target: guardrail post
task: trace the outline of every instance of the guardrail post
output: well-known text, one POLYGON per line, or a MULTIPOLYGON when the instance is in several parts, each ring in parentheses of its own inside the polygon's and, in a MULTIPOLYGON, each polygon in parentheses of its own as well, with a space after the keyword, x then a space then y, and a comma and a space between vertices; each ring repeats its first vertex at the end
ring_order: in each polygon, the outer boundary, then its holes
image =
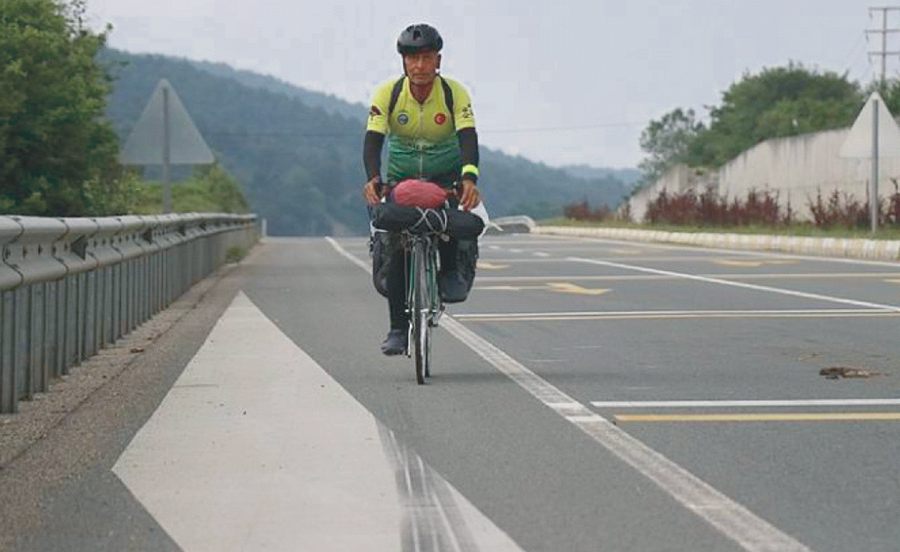
POLYGON ((121 262, 122 256, 115 248, 115 237, 123 228, 121 221, 115 217, 94 218, 99 230, 92 236, 88 253, 97 260, 97 268, 88 273, 89 284, 88 288, 92 305, 89 309, 94 318, 87 323, 90 335, 86 335, 86 344, 88 356, 94 355, 105 341, 105 331, 112 326, 113 301, 114 293, 118 291, 118 286, 115 284, 113 266, 121 262))
POLYGON ((7 263, 22 275, 22 285, 17 290, 17 323, 21 323, 17 344, 23 348, 21 356, 17 354, 18 377, 22 378, 19 383, 19 395, 31 399, 35 393, 48 390, 50 381, 49 352, 47 333, 47 309, 46 305, 47 283, 63 278, 66 272, 65 266, 53 256, 53 243, 66 233, 66 225, 57 219, 38 217, 11 217, 22 226, 22 233, 7 245, 7 263))
POLYGON ((17 411, 18 393, 18 387, 16 379, 17 320, 16 311, 16 290, 21 284, 23 280, 21 273, 7 263, 12 254, 8 247, 9 243, 15 241, 23 231, 21 224, 15 219, 8 217, 0 217, 0 413, 12 413, 17 411))

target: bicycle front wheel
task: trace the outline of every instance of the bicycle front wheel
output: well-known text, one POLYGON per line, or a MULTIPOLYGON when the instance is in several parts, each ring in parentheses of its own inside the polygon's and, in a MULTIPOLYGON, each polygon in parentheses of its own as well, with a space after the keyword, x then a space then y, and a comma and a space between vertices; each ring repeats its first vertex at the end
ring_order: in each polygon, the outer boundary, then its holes
POLYGON ((414 282, 414 292, 412 296, 413 307, 411 314, 411 321, 413 328, 412 336, 415 341, 414 347, 416 374, 418 384, 424 384, 426 375, 430 373, 430 336, 431 328, 428 322, 429 313, 428 282, 428 276, 426 268, 426 250, 424 242, 417 242, 413 250, 414 282))

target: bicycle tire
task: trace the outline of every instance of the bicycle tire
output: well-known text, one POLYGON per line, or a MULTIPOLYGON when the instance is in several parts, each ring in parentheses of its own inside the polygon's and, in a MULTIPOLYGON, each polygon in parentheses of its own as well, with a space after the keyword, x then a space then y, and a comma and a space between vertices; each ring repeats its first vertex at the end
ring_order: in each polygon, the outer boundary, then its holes
POLYGON ((428 322, 428 315, 429 307, 425 244, 418 240, 413 247, 414 289, 412 296, 413 306, 410 320, 413 328, 414 350, 416 375, 417 383, 421 385, 425 383, 425 374, 430 372, 428 365, 430 361, 430 328, 428 322))

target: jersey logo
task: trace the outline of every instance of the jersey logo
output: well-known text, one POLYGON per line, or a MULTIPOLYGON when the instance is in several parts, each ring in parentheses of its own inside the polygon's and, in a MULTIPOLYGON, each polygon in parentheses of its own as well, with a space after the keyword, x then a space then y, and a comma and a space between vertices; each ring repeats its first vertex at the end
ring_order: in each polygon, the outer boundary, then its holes
POLYGON ((382 113, 378 107, 374 105, 373 104, 370 108, 370 113, 369 113, 371 117, 380 116, 382 115, 382 113))
POLYGON ((406 112, 402 112, 398 115, 397 119, 399 124, 404 125, 408 124, 409 120, 409 116, 406 112))
POLYGON ((460 114, 462 118, 468 119, 472 119, 474 116, 473 109, 471 104, 467 104, 462 110, 460 114))
POLYGON ((444 113, 437 113, 434 118, 435 123, 439 125, 442 125, 446 123, 447 117, 444 113))

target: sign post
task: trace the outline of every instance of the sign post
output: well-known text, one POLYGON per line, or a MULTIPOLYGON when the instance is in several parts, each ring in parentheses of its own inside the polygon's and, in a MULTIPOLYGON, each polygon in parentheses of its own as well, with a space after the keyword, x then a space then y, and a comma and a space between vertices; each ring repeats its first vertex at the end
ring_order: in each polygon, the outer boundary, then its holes
POLYGON ((148 103, 134 127, 120 155, 120 162, 126 165, 158 165, 162 166, 163 192, 163 213, 172 212, 171 165, 204 165, 213 163, 215 158, 196 127, 171 85, 166 79, 161 79, 148 103))
POLYGON ((840 150, 840 156, 846 158, 871 159, 871 175, 868 184, 870 227, 872 233, 876 233, 880 211, 878 194, 879 162, 882 157, 893 157, 900 156, 900 129, 885 105, 879 94, 875 92, 870 97, 852 126, 848 135, 840 150))

